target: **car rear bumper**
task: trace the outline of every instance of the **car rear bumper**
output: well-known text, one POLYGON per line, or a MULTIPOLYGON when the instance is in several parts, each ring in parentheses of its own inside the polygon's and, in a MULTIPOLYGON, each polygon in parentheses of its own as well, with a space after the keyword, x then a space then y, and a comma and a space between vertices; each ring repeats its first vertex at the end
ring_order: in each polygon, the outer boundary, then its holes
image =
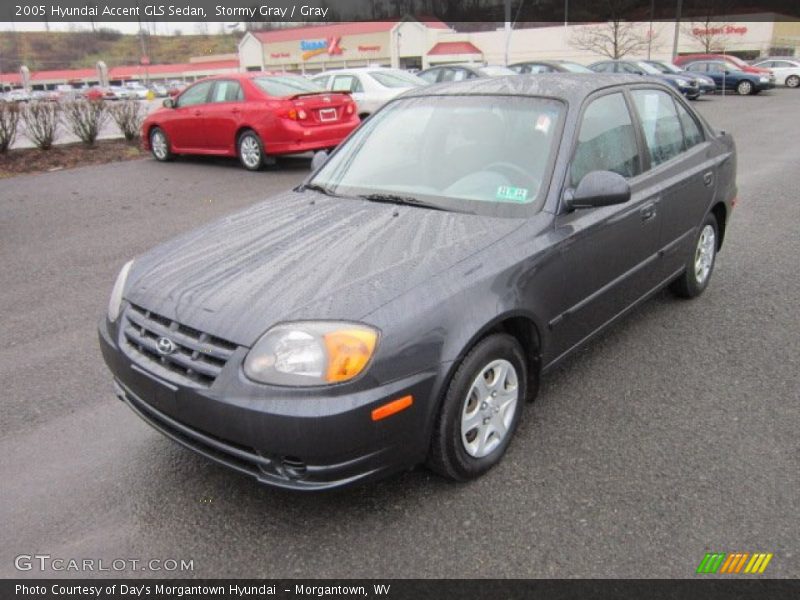
POLYGON ((428 445, 426 424, 430 399, 436 386, 437 372, 423 373, 378 387, 338 396, 321 392, 300 394, 294 391, 250 383, 241 373, 240 364, 230 365, 235 373, 219 379, 209 388, 190 387, 167 381, 131 359, 119 346, 117 335, 104 319, 98 331, 103 358, 113 374, 116 394, 142 419, 169 438, 214 461, 271 486, 296 490, 322 490, 379 478, 412 466, 424 460, 428 445), (373 421, 371 411, 387 402, 411 394, 415 400, 411 407, 386 419, 373 421))
POLYGON ((265 150, 268 155, 298 153, 334 147, 340 144, 360 123, 358 117, 344 122, 328 125, 305 126, 293 121, 283 120, 281 134, 276 136, 261 136, 265 141, 265 150))

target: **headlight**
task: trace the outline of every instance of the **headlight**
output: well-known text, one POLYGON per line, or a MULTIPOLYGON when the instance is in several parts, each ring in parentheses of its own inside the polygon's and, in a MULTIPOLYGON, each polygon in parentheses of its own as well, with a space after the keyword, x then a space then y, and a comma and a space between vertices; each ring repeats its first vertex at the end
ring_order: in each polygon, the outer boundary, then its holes
POLYGON ((364 371, 374 353, 378 338, 378 330, 357 323, 305 321, 277 325, 265 333, 250 350, 244 362, 244 371, 247 377, 260 383, 291 386, 308 386, 332 384, 351 380, 364 371))
POLYGON ((766 83, 769 82, 769 77, 765 76, 761 76, 760 79, 760 80, 762 83, 766 83))
POLYGON ((109 321, 113 322, 118 318, 122 300, 122 296, 127 278, 134 261, 130 259, 122 268, 119 273, 111 293, 107 314, 109 321))
POLYGON ((677 80, 677 83, 679 87, 687 87, 688 83, 686 80, 677 80))

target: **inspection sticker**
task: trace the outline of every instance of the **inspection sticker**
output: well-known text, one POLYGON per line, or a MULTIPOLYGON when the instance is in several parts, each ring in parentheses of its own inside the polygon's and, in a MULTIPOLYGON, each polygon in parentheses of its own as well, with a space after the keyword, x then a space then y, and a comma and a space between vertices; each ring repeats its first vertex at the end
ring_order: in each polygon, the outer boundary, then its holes
POLYGON ((520 188, 508 186, 500 186, 497 188, 496 197, 499 200, 505 200, 522 203, 526 202, 528 192, 527 188, 520 188))

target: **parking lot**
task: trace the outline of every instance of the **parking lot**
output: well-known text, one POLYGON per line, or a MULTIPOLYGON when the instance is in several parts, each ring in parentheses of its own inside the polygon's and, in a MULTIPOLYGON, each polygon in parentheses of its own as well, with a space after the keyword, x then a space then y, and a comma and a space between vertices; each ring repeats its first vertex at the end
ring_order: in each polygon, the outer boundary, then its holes
MULTIPOLYGON (((95 333, 117 271, 127 259, 171 237, 296 185, 308 172, 308 159, 287 159, 261 173, 246 172, 233 160, 182 159, 165 165, 150 159, 0 180, 0 323, 3 428, 0 434, 0 478, 2 482, 0 576, 41 576, 13 568, 16 555, 40 553, 62 558, 194 560, 193 572, 156 574, 202 577, 691 577, 706 551, 774 552, 768 573, 771 577, 800 577, 800 478, 800 414, 798 410, 800 259, 800 173, 798 91, 778 89, 755 97, 710 97, 694 104, 712 123, 733 133, 739 148, 739 198, 709 290, 695 302, 682 301, 665 292, 648 302, 545 379, 537 401, 527 407, 510 452, 496 469, 471 484, 450 484, 421 468, 376 484, 313 496, 271 490, 188 452, 147 426, 114 397, 110 376, 100 356, 95 333)), ((134 576, 154 573, 130 571, 111 575, 134 576)))

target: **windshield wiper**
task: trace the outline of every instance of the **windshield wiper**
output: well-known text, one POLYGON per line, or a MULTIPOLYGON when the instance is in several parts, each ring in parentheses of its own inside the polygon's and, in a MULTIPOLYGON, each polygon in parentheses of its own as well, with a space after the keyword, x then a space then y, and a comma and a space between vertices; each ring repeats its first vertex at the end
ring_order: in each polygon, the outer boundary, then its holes
POLYGON ((377 193, 373 194, 359 195, 360 198, 374 202, 423 207, 435 210, 447 211, 449 210, 435 204, 424 201, 414 197, 394 194, 381 194, 377 193))
POLYGON ((339 197, 332 190, 324 186, 318 184, 310 183, 302 186, 302 191, 309 190, 316 191, 325 195, 335 197, 339 197))

